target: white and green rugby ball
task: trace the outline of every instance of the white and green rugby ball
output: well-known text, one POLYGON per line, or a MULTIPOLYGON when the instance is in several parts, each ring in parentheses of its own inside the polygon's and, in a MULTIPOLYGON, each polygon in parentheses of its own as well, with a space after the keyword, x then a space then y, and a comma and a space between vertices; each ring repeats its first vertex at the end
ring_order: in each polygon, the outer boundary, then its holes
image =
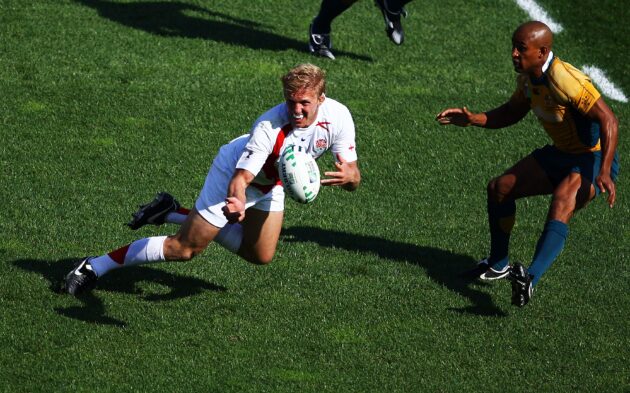
POLYGON ((316 162, 312 156, 298 147, 290 145, 283 152, 279 160, 278 171, 281 180, 286 194, 296 201, 304 204, 313 202, 317 196, 320 188, 320 172, 316 162))

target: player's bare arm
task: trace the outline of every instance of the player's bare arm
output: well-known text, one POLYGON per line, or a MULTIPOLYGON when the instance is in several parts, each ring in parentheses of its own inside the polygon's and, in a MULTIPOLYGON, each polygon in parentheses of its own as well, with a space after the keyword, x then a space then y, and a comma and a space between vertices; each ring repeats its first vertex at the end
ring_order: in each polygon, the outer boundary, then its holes
POLYGON ((487 112, 479 113, 470 112, 467 107, 457 108, 450 108, 443 111, 436 116, 436 120, 442 125, 456 125, 461 127, 474 126, 492 129, 496 129, 506 127, 514 124, 521 120, 529 111, 529 106, 517 103, 512 101, 509 101, 504 104, 487 112))
POLYGON ((486 121, 482 127, 492 129, 497 129, 507 127, 517 123, 525 117, 530 109, 529 105, 525 103, 519 103, 511 100, 492 110, 485 113, 486 121))
POLYGON ((481 126, 482 128, 485 123, 485 114, 481 113, 479 114, 475 114, 469 111, 467 107, 463 107, 461 108, 452 108, 446 109, 440 113, 436 116, 436 120, 442 125, 454 125, 462 127, 466 127, 472 125, 481 126))
POLYGON ((356 161, 352 162, 346 162, 340 157, 338 157, 338 161, 334 163, 337 171, 328 171, 323 174, 328 178, 321 179, 321 184, 325 186, 339 186, 348 191, 353 191, 357 189, 361 180, 361 175, 356 161))
POLYGON ((223 212, 229 223, 234 223, 242 221, 245 216, 245 203, 246 199, 245 190, 253 180, 255 176, 250 172, 244 169, 236 169, 228 187, 228 191, 226 200, 226 204, 223 208, 223 212))
POLYGON ((610 176, 611 168, 618 141, 618 120, 610 108, 601 97, 600 97, 589 111, 588 116, 600 123, 601 127, 600 133, 602 154, 602 160, 600 172, 595 180, 602 193, 608 193, 608 205, 613 208, 616 198, 616 189, 615 184, 610 176))

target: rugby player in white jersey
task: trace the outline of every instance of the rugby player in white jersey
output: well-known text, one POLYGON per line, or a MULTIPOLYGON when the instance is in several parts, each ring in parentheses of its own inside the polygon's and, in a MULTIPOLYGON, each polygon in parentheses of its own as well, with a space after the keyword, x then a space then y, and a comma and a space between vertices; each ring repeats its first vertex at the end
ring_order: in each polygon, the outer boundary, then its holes
POLYGON ((94 288, 98 279, 111 270, 122 267, 162 261, 187 261, 200 254, 213 240, 254 264, 268 264, 273 260, 282 225, 284 205, 284 191, 278 176, 276 164, 283 149, 289 145, 301 146, 316 159, 329 149, 335 157, 335 171, 325 172, 320 184, 327 186, 339 186, 350 192, 358 188, 361 178, 357 162, 354 124, 349 110, 339 102, 325 96, 326 85, 324 71, 311 64, 302 64, 290 70, 282 79, 285 101, 266 112, 255 122, 249 134, 237 138, 222 147, 212 163, 204 185, 192 210, 183 209, 171 195, 162 192, 150 203, 139 208, 129 225, 133 230, 147 224, 160 225, 166 223, 182 224, 175 235, 150 237, 138 240, 101 256, 84 258, 65 278, 65 290, 72 295, 79 295, 94 288))

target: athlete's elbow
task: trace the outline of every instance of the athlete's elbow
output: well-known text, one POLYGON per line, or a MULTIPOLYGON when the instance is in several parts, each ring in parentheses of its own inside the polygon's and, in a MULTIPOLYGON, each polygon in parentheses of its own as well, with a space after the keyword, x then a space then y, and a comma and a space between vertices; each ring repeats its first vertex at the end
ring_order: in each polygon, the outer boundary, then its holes
POLYGON ((602 135, 602 139, 603 137, 605 143, 615 142, 617 138, 618 132, 619 121, 618 121, 617 117, 611 114, 605 118, 601 125, 602 135))
POLYGON ((619 122, 616 116, 612 114, 611 119, 611 129, 613 134, 616 135, 617 135, 618 130, 619 122))

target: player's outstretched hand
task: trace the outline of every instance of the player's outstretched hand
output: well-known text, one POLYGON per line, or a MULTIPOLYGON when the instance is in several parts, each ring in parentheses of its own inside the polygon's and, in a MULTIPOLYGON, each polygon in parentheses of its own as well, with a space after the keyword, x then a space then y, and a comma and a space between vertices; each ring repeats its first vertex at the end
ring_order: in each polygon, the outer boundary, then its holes
POLYGON ((225 206, 222 208, 224 216, 225 216, 230 224, 241 222, 245 216, 245 205, 242 201, 235 197, 228 197, 225 201, 225 206))
POLYGON ((436 116, 436 120, 442 125, 447 125, 451 124, 459 126, 464 127, 468 126, 472 124, 473 113, 472 113, 465 107, 460 108, 450 108, 443 111, 436 116))
POLYGON ((595 180, 602 193, 608 193, 607 201, 611 209, 613 207, 616 199, 616 189, 615 184, 612 180, 609 175, 605 175, 599 174, 595 180))
POLYGON ((347 163, 342 157, 338 155, 337 160, 334 164, 337 170, 338 171, 328 171, 324 172, 325 177, 320 182, 322 186, 341 186, 345 189, 349 190, 353 190, 358 187, 360 180, 360 172, 356 163, 356 162, 347 163))

